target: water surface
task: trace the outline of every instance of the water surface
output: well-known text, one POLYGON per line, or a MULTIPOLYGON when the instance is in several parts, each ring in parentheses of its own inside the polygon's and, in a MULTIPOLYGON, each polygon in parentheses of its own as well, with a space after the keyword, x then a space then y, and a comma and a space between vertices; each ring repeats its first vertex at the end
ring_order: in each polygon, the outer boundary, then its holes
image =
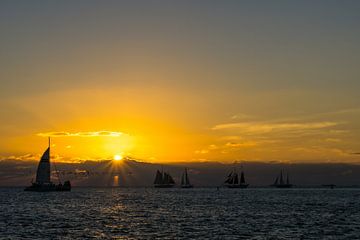
POLYGON ((72 192, 56 192, 44 193, 24 192, 19 188, 0 188, 0 238, 11 239, 79 239, 83 238, 114 239, 189 239, 193 238, 204 239, 360 239, 360 189, 223 189, 217 190, 213 188, 195 189, 112 188, 74 188, 72 192))

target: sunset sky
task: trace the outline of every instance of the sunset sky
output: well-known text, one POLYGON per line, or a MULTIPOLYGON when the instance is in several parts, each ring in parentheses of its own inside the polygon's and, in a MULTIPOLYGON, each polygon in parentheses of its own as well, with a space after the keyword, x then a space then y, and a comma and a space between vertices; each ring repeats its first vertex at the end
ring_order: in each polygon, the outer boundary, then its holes
POLYGON ((360 1, 150 1, 0 1, 0 159, 37 159, 47 146, 47 136, 52 136, 52 155, 60 161, 68 161, 112 159, 114 155, 128 156, 150 162, 209 161, 231 162, 244 160, 253 161, 316 162, 360 162, 360 1))

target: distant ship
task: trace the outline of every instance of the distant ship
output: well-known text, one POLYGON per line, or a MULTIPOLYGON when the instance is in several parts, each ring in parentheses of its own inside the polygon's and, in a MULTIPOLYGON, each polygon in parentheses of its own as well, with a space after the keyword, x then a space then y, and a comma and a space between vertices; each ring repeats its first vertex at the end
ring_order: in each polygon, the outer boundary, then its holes
POLYGON ((245 180, 244 173, 245 172, 241 171, 240 180, 239 182, 239 176, 235 168, 227 177, 224 183, 224 187, 225 186, 229 188, 246 188, 250 185, 248 184, 247 184, 245 180))
POLYGON ((190 183, 187 171, 187 168, 185 168, 183 175, 182 173, 181 182, 181 188, 193 188, 193 185, 190 183))
POLYGON ((289 173, 288 175, 287 173, 286 182, 284 181, 283 174, 282 170, 281 170, 279 175, 277 176, 273 185, 271 185, 271 186, 279 188, 290 188, 294 185, 290 184, 289 177, 289 173))
POLYGON ((25 188, 24 191, 46 192, 53 191, 69 191, 71 190, 71 186, 70 181, 65 181, 63 185, 61 182, 59 177, 58 175, 59 180, 59 184, 55 184, 51 182, 50 175, 50 142, 50 137, 49 139, 49 145, 47 149, 43 154, 39 163, 37 170, 36 176, 36 180, 34 183, 33 181, 31 186, 25 188))
POLYGON ((165 172, 157 170, 156 175, 154 182, 154 187, 157 188, 170 188, 174 186, 175 185, 175 181, 173 179, 171 175, 165 172))

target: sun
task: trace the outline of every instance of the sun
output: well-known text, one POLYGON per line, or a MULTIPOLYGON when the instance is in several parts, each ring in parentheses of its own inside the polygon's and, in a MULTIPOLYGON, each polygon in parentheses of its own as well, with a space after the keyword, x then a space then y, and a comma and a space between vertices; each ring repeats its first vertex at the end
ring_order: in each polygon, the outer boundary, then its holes
POLYGON ((123 158, 124 157, 118 154, 116 155, 114 155, 113 160, 117 161, 121 161, 123 158))

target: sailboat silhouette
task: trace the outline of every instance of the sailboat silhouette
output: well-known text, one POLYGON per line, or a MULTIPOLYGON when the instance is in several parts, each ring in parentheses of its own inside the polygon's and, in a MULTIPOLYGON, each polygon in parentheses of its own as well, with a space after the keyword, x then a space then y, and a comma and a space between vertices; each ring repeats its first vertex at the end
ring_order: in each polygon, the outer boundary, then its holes
POLYGON ((170 188, 174 186, 175 184, 175 182, 170 174, 166 172, 157 170, 154 182, 154 187, 157 188, 170 188))
POLYGON ((193 185, 190 183, 187 171, 187 168, 185 168, 181 178, 181 188, 193 188, 193 185))
POLYGON ((224 187, 225 186, 229 188, 246 188, 250 185, 248 184, 247 184, 245 180, 244 171, 242 170, 240 174, 240 182, 239 180, 239 176, 236 169, 230 172, 230 173, 227 177, 224 183, 224 187))
POLYGON ((271 186, 279 188, 290 188, 294 185, 290 184, 289 175, 287 172, 286 182, 284 179, 283 175, 283 171, 281 170, 279 175, 276 178, 274 182, 271 186))
POLYGON ((36 176, 36 180, 34 183, 33 181, 31 186, 25 188, 24 191, 46 192, 51 191, 69 191, 71 190, 71 186, 70 181, 65 181, 63 185, 58 174, 59 184, 57 185, 51 182, 51 177, 50 154, 50 137, 49 139, 49 143, 48 147, 44 153, 43 154, 38 165, 36 176))

